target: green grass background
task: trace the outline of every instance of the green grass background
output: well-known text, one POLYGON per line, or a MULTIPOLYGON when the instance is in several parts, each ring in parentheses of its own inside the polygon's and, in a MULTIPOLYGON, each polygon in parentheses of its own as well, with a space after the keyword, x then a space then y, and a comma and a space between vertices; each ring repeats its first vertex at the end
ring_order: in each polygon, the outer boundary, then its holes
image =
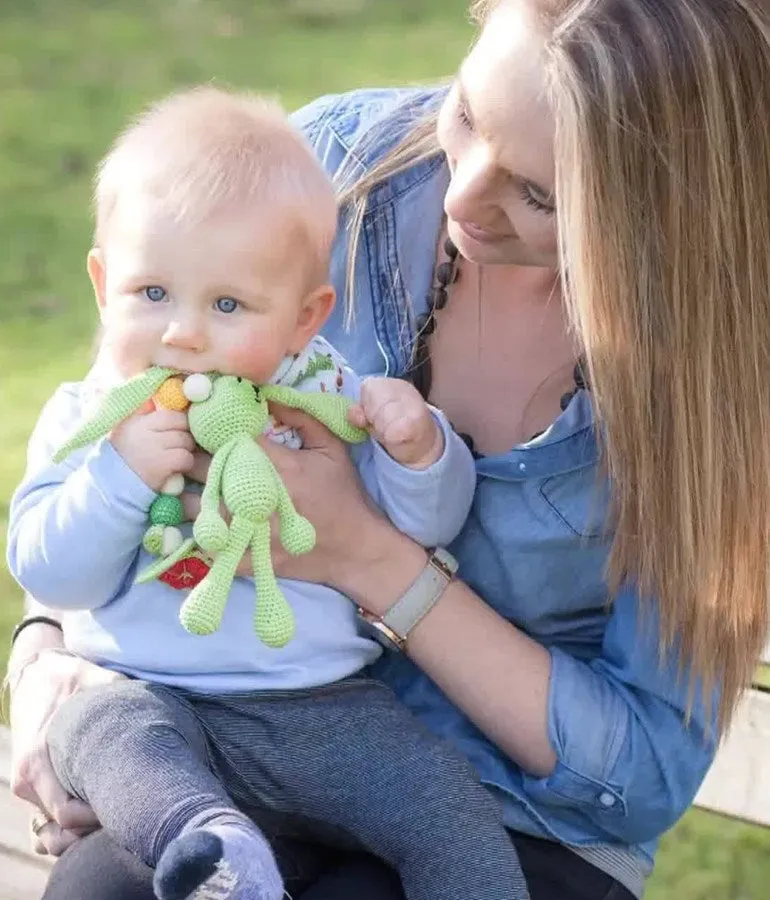
MULTIPOLYGON (((60 380, 80 377, 88 358, 95 319, 83 263, 90 239, 90 181, 93 168, 118 128, 143 104, 175 88, 209 80, 278 94, 290 109, 322 93, 362 86, 432 80, 452 72, 473 34, 465 16, 465 0, 55 0, 0 0, 0 548, 3 552, 9 494, 22 472, 25 442, 41 404, 60 380)), ((770 833, 693 811, 666 838, 648 894, 650 900, 757 900, 770 896, 770 833)), ((20 594, 5 570, 0 567, 0 663, 3 667, 10 628, 21 612, 20 594)))

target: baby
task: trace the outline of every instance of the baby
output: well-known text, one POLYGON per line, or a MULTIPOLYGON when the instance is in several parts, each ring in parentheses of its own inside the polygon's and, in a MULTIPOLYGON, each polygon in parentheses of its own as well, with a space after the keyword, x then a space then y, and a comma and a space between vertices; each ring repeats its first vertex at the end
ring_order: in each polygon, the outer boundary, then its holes
MULTIPOLYGON (((149 109, 119 138, 99 169, 96 187, 96 241, 87 259, 103 329, 98 361, 83 383, 62 385, 46 405, 30 443, 27 472, 11 503, 8 566, 22 586, 44 604, 63 610, 66 649, 128 676, 111 687, 81 692, 62 706, 49 730, 50 758, 64 787, 93 806, 103 826, 155 870, 154 888, 160 899, 278 900, 284 894, 283 870, 293 890, 312 877, 308 846, 359 847, 375 853, 397 869, 409 900, 514 900, 527 895, 518 861, 495 802, 459 755, 421 726, 387 688, 362 674, 382 649, 363 629, 351 601, 325 586, 280 580, 296 621, 295 637, 281 649, 267 648, 252 632, 254 582, 237 577, 219 630, 205 637, 188 634, 178 622, 184 591, 162 581, 136 585, 135 574, 152 561, 142 546, 150 505, 173 474, 192 470, 194 448, 185 413, 161 408, 131 416, 105 439, 55 465, 51 456, 106 388, 158 365, 188 373, 221 372, 259 384, 271 381, 306 390, 336 391, 356 402, 350 417, 367 425, 372 439, 350 450, 365 488, 398 527, 426 547, 445 545, 460 531, 476 487, 473 459, 440 413, 426 405, 412 386, 395 378, 360 381, 319 334, 335 303, 327 269, 338 217, 333 189, 315 157, 275 104, 205 87, 173 96, 149 109)), ((272 435, 290 443, 297 437, 276 424, 272 435)))

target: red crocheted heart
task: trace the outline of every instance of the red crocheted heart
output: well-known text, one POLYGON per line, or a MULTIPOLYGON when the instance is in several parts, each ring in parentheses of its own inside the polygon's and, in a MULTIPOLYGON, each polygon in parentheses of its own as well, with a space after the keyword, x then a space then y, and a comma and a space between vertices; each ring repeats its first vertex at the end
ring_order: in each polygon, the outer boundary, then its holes
POLYGON ((179 561, 159 576, 159 580, 178 590, 191 590, 200 583, 209 571, 209 566, 201 558, 193 556, 179 561))

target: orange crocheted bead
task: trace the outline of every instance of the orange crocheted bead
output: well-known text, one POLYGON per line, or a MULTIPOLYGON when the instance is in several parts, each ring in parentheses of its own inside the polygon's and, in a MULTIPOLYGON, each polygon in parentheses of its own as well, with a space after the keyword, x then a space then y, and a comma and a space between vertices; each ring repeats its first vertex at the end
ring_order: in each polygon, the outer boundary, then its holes
POLYGON ((158 390, 153 398, 157 407, 177 411, 184 411, 188 408, 190 404, 189 400, 185 397, 183 390, 183 378, 179 376, 173 376, 164 382, 158 390))

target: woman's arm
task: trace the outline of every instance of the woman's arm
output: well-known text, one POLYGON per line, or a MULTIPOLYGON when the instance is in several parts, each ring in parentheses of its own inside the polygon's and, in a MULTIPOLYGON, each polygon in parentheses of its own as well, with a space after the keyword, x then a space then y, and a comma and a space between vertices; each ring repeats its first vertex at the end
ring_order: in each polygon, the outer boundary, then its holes
MULTIPOLYGON (((46 649, 63 647, 63 636, 61 628, 44 622, 36 622, 20 630, 12 645, 9 657, 7 672, 7 680, 12 689, 15 680, 19 678, 24 668, 36 660, 42 651, 46 649)), ((55 622, 61 622, 62 611, 49 609, 36 601, 31 595, 25 593, 25 618, 44 617, 55 622)))
MULTIPOLYGON (((615 600, 599 658, 586 662, 555 648, 548 650, 504 620, 465 585, 456 581, 409 635, 406 652, 489 739, 524 770, 523 788, 537 802, 570 802, 609 838, 638 844, 655 838, 673 825, 690 806, 716 751, 716 733, 703 702, 698 702, 687 720, 687 679, 682 677, 675 659, 660 662, 654 613, 639 618, 640 599, 629 586, 615 600)), ((377 537, 359 542, 368 554, 340 568, 333 585, 370 611, 381 616, 419 573, 425 562, 425 553, 400 536, 382 530, 377 537)))
MULTIPOLYGON (((407 654, 478 727, 486 736, 525 770, 540 777, 550 774, 557 761, 548 736, 547 711, 551 664, 549 652, 495 612, 461 581, 451 583, 442 598, 409 634, 407 654)), ((359 529, 359 555, 338 566, 332 585, 369 611, 382 616, 418 576, 427 561, 425 551, 382 521, 368 522, 368 537, 359 529)))

